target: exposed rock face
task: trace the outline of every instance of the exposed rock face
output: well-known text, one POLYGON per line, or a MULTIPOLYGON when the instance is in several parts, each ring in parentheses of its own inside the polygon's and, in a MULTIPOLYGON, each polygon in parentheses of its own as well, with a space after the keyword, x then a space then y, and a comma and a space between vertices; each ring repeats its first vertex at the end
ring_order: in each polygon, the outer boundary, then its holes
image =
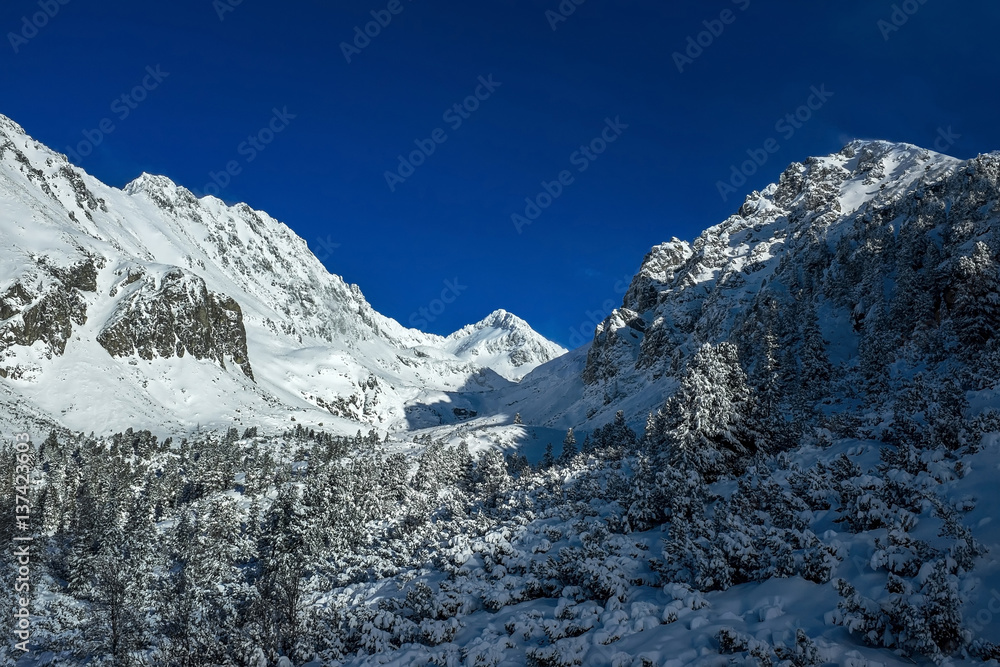
POLYGON ((356 384, 358 390, 348 396, 336 396, 326 400, 320 396, 307 396, 308 399, 313 401, 319 406, 327 410, 333 415, 360 422, 376 423, 380 422, 379 406, 384 395, 381 385, 375 375, 371 375, 366 379, 356 384))
MULTIPOLYGON (((0 302, 0 360, 8 358, 8 350, 15 346, 30 347, 41 341, 43 356, 50 358, 64 354, 67 344, 73 333, 73 326, 83 326, 87 321, 87 304, 81 293, 95 291, 99 259, 90 258, 68 267, 51 266, 43 256, 38 262, 37 269, 23 275, 3 292, 0 302)), ((18 368, 0 366, 0 377, 18 377, 18 368)))
POLYGON ((0 345, 5 348, 11 345, 31 346, 39 341, 43 342, 50 354, 62 355, 72 332, 74 323, 79 326, 86 324, 86 304, 76 291, 57 284, 37 294, 18 281, 7 290, 0 305, 0 317, 4 320, 0 345))
POLYGON ((598 328, 592 345, 588 353, 588 363, 583 373, 583 383, 590 385, 613 378, 622 364, 635 364, 640 351, 639 346, 645 332, 646 324, 638 312, 623 307, 613 312, 598 328))
MULTIPOLYGON (((675 274, 693 254, 692 246, 684 241, 674 240, 654 247, 645 257, 639 272, 633 279, 623 300, 623 306, 598 327, 588 355, 588 363, 583 374, 583 381, 589 385, 615 377, 619 366, 638 364, 640 356, 640 345, 646 334, 647 322, 641 315, 657 307, 662 290, 674 280, 675 274)), ((653 335, 658 336, 659 332, 653 331, 653 335)), ((667 343, 660 343, 661 348, 667 343)))
POLYGON ((159 283, 151 278, 134 279, 132 274, 128 293, 123 296, 115 313, 98 336, 98 341, 113 357, 126 357, 134 354, 144 359, 180 357, 190 354, 198 359, 213 359, 225 368, 227 357, 253 380, 253 374, 249 359, 242 311, 235 299, 209 291, 202 278, 175 268, 163 276, 159 283))
MULTIPOLYGON (((209 291, 202 278, 176 269, 166 274, 158 283, 147 276, 123 296, 115 313, 97 337, 97 341, 112 357, 127 357, 135 354, 144 359, 179 357, 190 354, 197 359, 212 359, 225 367, 227 357, 253 380, 247 348, 246 330, 243 326, 243 312, 235 299, 209 291)), ((128 279, 132 285, 140 281, 131 274, 128 279)))
POLYGON ((66 268, 61 268, 52 266, 46 268, 67 288, 74 289, 84 292, 96 292, 97 286, 98 269, 104 267, 104 260, 92 258, 92 257, 66 268))
POLYGON ((675 274, 693 254, 691 245, 675 238, 668 242, 654 247, 644 258, 639 272, 634 278, 624 298, 624 306, 632 311, 642 312, 654 307, 658 301, 660 289, 673 281, 675 274))

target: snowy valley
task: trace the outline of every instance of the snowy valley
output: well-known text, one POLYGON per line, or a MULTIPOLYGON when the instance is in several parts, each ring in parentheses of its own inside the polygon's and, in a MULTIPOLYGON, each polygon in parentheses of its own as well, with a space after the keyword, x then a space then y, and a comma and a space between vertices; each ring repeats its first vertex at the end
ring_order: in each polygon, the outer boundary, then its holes
MULTIPOLYGON (((0 645, 0 661, 21 665, 615 665, 882 665, 1000 661, 1000 528, 994 479, 1000 466, 1000 263, 1000 153, 964 161, 906 144, 856 140, 835 154, 794 163, 730 217, 690 242, 674 239, 650 249, 622 301, 585 346, 568 352, 502 309, 444 338, 405 327, 373 310, 358 288, 331 274, 287 226, 248 206, 201 198, 161 176, 142 175, 122 190, 105 186, 0 118, 0 425, 35 434, 30 485, 35 572, 31 653, 0 645)), ((4 497, 0 531, 10 544, 16 499, 4 497)), ((15 450, 5 444, 1 474, 15 476, 15 450)), ((12 581, 18 564, 10 557, 0 564, 12 581)), ((15 622, 7 614, 0 624, 9 638, 15 622)))

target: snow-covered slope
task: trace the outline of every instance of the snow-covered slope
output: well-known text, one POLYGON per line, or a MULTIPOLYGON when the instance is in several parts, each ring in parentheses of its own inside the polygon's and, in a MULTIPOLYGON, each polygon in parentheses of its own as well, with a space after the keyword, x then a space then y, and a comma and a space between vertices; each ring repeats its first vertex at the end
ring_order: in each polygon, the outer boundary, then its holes
POLYGON ((636 429, 673 391, 688 359, 703 343, 736 342, 741 362, 758 388, 798 401, 797 410, 824 398, 826 413, 865 402, 866 391, 872 396, 921 369, 948 362, 958 368, 973 354, 994 354, 990 334, 1000 323, 1000 311, 994 302, 1000 252, 1000 153, 963 161, 910 145, 856 140, 836 154, 790 165, 778 182, 750 195, 737 213, 689 243, 675 239, 650 250, 619 307, 598 327, 582 370, 579 391, 566 391, 559 372, 569 357, 539 367, 517 386, 506 390, 500 403, 535 424, 564 427, 607 424, 621 408, 636 429))
POLYGON ((687 361, 703 343, 735 342, 754 386, 796 400, 798 410, 832 395, 841 406, 861 403, 872 386, 871 360, 888 382, 947 354, 950 346, 990 355, 981 334, 965 335, 971 317, 979 333, 994 325, 993 311, 977 315, 970 307, 997 277, 1000 155, 962 161, 905 144, 855 141, 834 155, 792 164, 776 183, 750 195, 737 213, 689 243, 675 239, 650 250, 619 308, 600 325, 591 344, 569 354, 502 310, 445 338, 412 330, 374 311, 357 288, 330 274, 287 226, 243 204, 231 207, 212 197, 200 199, 163 177, 142 175, 122 191, 105 186, 30 138, 13 121, 0 117, 0 375, 0 413, 18 423, 50 422, 97 433, 144 425, 164 431, 211 427, 299 423, 355 433, 359 423, 388 431, 439 426, 485 418, 507 424, 518 411, 526 423, 547 428, 594 427, 609 422, 620 409, 636 429, 672 394, 687 361))
POLYGON ((385 430, 405 424, 405 405, 423 392, 501 386, 562 351, 513 316, 497 314, 446 339, 407 328, 371 309, 358 288, 327 271, 289 227, 244 204, 230 207, 214 197, 199 198, 164 177, 144 174, 121 190, 104 185, 32 139, 14 122, 0 115, 0 318, 0 413, 13 423, 54 423, 84 431, 107 432, 132 426, 168 431, 207 426, 287 424, 290 419, 353 433, 360 423, 385 430))
POLYGON ((408 330, 374 312, 357 289, 328 274, 290 230, 262 213, 192 196, 163 178, 144 176, 121 192, 98 184, 0 120, 0 417, 17 422, 56 420, 84 430, 252 425, 313 425, 340 415, 328 430, 357 430, 359 422, 407 431, 384 443, 379 433, 343 439, 302 427, 283 435, 202 434, 171 446, 139 431, 101 439, 56 432, 40 446, 30 496, 36 526, 31 542, 48 554, 33 570, 32 652, 17 656, 24 665, 89 664, 128 645, 145 661, 269 664, 809 665, 944 664, 1000 660, 994 598, 1000 599, 1000 536, 994 479, 1000 463, 1000 153, 964 162, 899 143, 854 142, 836 154, 791 165, 776 183, 748 197, 739 212, 690 243, 674 240, 651 249, 619 308, 599 328, 592 343, 513 377, 560 351, 502 310, 446 338, 408 330), (565 451, 534 468, 534 463, 565 433, 565 451), (109 639, 121 617, 122 642, 109 639))

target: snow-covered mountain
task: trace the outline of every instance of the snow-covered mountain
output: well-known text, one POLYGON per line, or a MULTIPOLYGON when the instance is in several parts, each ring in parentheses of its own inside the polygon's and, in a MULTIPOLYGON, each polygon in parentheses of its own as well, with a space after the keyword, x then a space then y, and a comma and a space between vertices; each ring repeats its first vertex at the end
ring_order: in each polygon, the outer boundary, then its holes
POLYGON ((204 426, 287 424, 293 414, 299 423, 354 433, 359 423, 386 430, 406 426, 406 404, 427 392, 499 388, 565 351, 534 332, 524 321, 501 311, 446 338, 406 328, 373 310, 358 288, 329 273, 289 227, 244 204, 230 207, 214 197, 199 198, 164 177, 144 174, 121 190, 104 185, 30 137, 14 122, 0 115, 0 314, 0 412, 17 424, 56 424, 98 434, 140 425, 166 432, 204 426))
POLYGON ((864 401, 864 392, 943 357, 955 364, 954 346, 992 360, 991 328, 1000 321, 990 297, 1000 245, 997 153, 963 161, 905 144, 855 141, 836 154, 791 165, 776 183, 750 195, 737 213, 689 243, 675 239, 650 250, 619 307, 599 326, 592 343, 570 354, 533 331, 525 322, 502 310, 445 338, 408 329, 374 311, 357 288, 330 274, 289 227, 243 204, 231 207, 212 197, 200 199, 163 177, 144 174, 120 191, 102 184, 27 136, 15 122, 0 117, 0 263, 0 403, 13 421, 53 423, 99 433, 145 424, 168 430, 296 422, 354 433, 360 423, 388 431, 454 424, 477 417, 508 424, 517 411, 527 423, 549 428, 594 427, 610 422, 619 409, 636 428, 673 393, 688 359, 704 343, 734 342, 743 367, 759 387, 796 400, 797 411, 823 397, 843 407, 864 401))
POLYGON ((518 381, 526 374, 538 366, 567 353, 564 348, 540 336, 523 320, 504 310, 497 310, 476 324, 467 326, 447 337, 443 347, 460 358, 474 360, 512 381, 518 381))
POLYGON ((774 184, 750 195, 737 213, 690 243, 674 239, 650 250, 619 307, 599 326, 592 343, 565 354, 504 310, 444 338, 405 328, 373 311, 357 288, 328 273, 291 230, 261 212, 193 195, 164 178, 144 175, 121 191, 98 183, 0 117, 0 415, 12 426, 57 422, 84 431, 132 430, 102 438, 54 431, 34 450, 38 461, 21 497, 4 496, 6 517, 30 501, 32 521, 0 522, 7 536, 32 531, 32 608, 8 595, 7 635, 30 616, 32 649, 18 664, 93 664, 99 658, 169 664, 286 665, 536 664, 540 665, 943 664, 1000 660, 1000 625, 993 622, 1000 572, 994 477, 1000 464, 1000 342, 1000 153, 963 161, 903 144, 855 141, 836 154, 791 165, 774 184), (200 423, 214 430, 167 443, 141 428, 174 433, 200 423), (238 432, 238 426, 284 426, 285 433, 238 432), (367 435, 332 437, 362 424, 379 428, 367 435))
POLYGON ((505 390, 500 405, 532 423, 564 427, 610 423, 618 409, 639 429, 674 390, 689 358, 705 343, 734 342, 739 349, 740 363, 759 388, 795 403, 794 410, 816 409, 827 414, 880 403, 917 372, 977 374, 976 386, 988 385, 985 369, 998 360, 995 333, 1000 325, 1000 296, 997 291, 1000 241, 1000 152, 964 161, 909 145, 875 141, 854 141, 835 154, 790 165, 776 183, 750 195, 735 215, 707 230, 692 243, 675 239, 651 249, 618 309, 599 326, 589 347, 539 367, 517 386, 505 390), (579 386, 566 387, 567 366, 583 380, 579 386), (971 359, 980 370, 966 368, 971 359))

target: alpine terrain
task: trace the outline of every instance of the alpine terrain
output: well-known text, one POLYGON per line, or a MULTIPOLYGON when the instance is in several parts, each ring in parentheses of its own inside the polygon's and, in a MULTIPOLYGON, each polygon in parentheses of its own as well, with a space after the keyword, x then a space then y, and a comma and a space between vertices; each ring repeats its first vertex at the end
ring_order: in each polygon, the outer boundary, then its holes
MULTIPOLYGON (((1000 505, 994 480, 1000 465, 1000 152, 963 161, 907 144, 855 140, 837 153, 789 165, 777 182, 751 194, 733 215, 690 242, 673 239, 649 250, 621 303, 584 347, 568 352, 501 309, 445 338, 410 329, 374 311, 358 288, 327 272, 302 239, 263 212, 194 194, 163 177, 144 174, 120 191, 102 184, 0 118, 0 424, 33 435, 31 445, 4 444, 0 474, 19 481, 17 493, 1 495, 0 540, 30 537, 30 582, 25 591, 1 586, 4 665, 448 665, 852 665, 967 664, 1000 661, 1000 505)), ((1 563, 3 582, 16 582, 23 562, 12 547, 1 563)))
POLYGON ((106 186, 71 165, 66 158, 31 140, 15 122, 0 116, 0 226, 4 239, 0 344, 3 420, 24 429, 51 425, 104 434, 140 425, 166 434, 244 424, 286 426, 289 419, 352 434, 359 424, 390 430, 406 427, 405 405, 427 392, 502 387, 566 350, 540 337, 523 321, 501 310, 447 338, 408 329, 374 311, 357 288, 330 274, 288 227, 245 205, 229 207, 213 197, 200 200, 165 177, 144 174, 120 191, 106 186))

